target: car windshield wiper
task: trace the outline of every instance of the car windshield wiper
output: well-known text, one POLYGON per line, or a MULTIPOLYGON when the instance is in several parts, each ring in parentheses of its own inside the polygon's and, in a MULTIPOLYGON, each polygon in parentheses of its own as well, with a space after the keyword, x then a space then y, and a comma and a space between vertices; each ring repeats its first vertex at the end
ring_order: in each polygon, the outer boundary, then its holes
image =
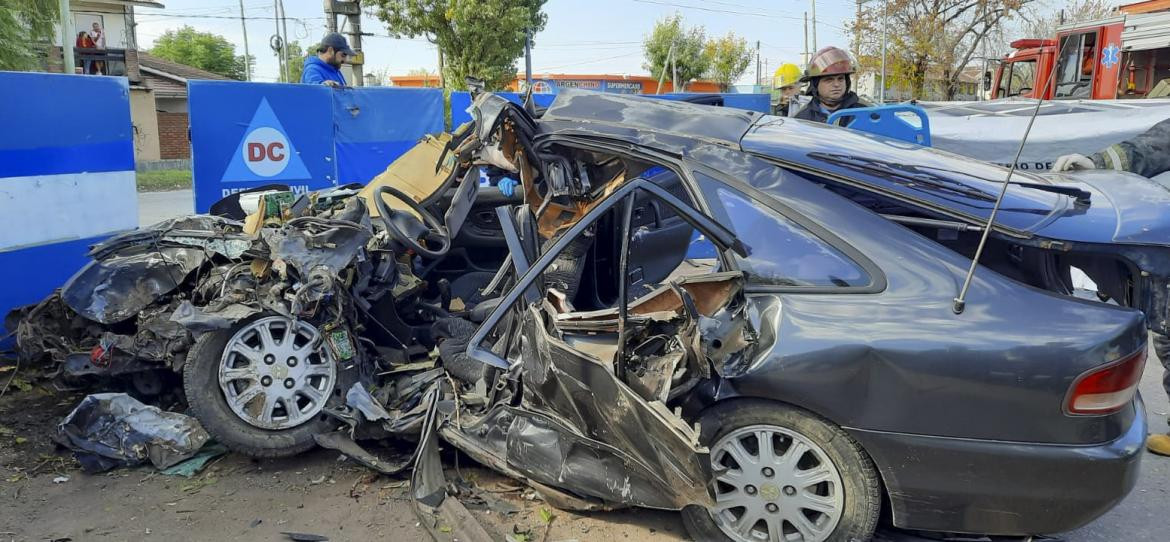
POLYGON ((1009 184, 1021 186, 1042 191, 1060 194, 1072 197, 1079 203, 1088 204, 1091 202, 1091 192, 1070 186, 1052 185, 1019 181, 1010 181, 1009 184))
POLYGON ((988 202, 994 202, 996 198, 991 194, 963 184, 946 177, 933 173, 922 171, 917 168, 901 167, 886 162, 848 156, 835 155, 823 153, 810 153, 809 156, 849 168, 879 175, 902 184, 908 183, 918 183, 967 197, 988 202))
MULTIPOLYGON (((1069 186, 1046 184, 1024 181, 1009 181, 1010 184, 1037 190, 1052 193, 1060 194, 1074 198, 1078 203, 1089 204, 1091 199, 1091 194, 1089 191, 1069 186)), ((966 175, 963 173, 947 169, 935 168, 928 166, 920 166, 924 169, 934 169, 960 175, 966 175)))

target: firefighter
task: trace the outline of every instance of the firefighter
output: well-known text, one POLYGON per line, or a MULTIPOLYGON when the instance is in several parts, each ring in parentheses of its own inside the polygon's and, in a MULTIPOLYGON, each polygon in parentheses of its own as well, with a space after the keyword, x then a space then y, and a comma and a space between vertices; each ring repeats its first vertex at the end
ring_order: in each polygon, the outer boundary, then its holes
MULTIPOLYGON (((1054 163, 1053 171, 1061 171, 1099 169, 1127 171, 1148 177, 1152 177, 1170 170, 1170 118, 1156 124, 1145 132, 1125 141, 1110 146, 1088 157, 1078 154, 1072 154, 1059 157, 1054 163)), ((1170 338, 1156 334, 1153 339, 1156 354, 1164 367, 1163 384, 1166 393, 1170 396, 1170 338)), ((1147 445, 1148 451, 1161 455, 1170 456, 1170 435, 1159 434, 1148 437, 1147 445)))
POLYGON ((777 69, 774 74, 773 83, 774 89, 779 92, 779 99, 777 105, 774 107, 773 114, 781 116, 789 116, 789 107, 792 102, 792 98, 798 95, 801 90, 801 84, 800 80, 802 75, 799 67, 791 63, 785 63, 777 69))
POLYGON ((1052 171, 1062 171, 1092 169, 1109 169, 1132 172, 1147 177, 1153 177, 1170 169, 1170 118, 1156 124, 1147 131, 1128 140, 1110 146, 1103 150, 1088 157, 1078 154, 1072 154, 1059 157, 1054 163, 1052 171))
POLYGON ((838 110, 870 106, 860 99, 851 89, 850 75, 854 72, 853 62, 847 52, 839 48, 830 46, 817 51, 810 60, 800 81, 809 83, 807 94, 812 97, 811 101, 794 116, 797 118, 825 123, 830 115, 838 110))

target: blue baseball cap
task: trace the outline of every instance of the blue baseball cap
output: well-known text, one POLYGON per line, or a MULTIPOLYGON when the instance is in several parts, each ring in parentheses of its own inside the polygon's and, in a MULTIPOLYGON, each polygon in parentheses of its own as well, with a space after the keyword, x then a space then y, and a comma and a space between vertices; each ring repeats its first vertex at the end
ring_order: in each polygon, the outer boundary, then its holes
POLYGON ((355 55, 355 52, 350 48, 346 39, 339 33, 333 32, 325 35, 321 41, 319 47, 322 50, 331 47, 335 50, 350 56, 355 55))

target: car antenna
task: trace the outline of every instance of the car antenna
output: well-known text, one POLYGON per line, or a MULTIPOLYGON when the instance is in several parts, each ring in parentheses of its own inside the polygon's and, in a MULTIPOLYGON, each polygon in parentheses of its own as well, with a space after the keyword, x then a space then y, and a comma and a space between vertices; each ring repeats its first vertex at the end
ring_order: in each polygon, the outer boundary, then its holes
MULTIPOLYGON (((1023 135, 987 221, 983 229, 980 240, 963 283, 957 297, 953 299, 952 311, 956 314, 963 313, 966 303, 966 296, 982 253, 988 239, 1000 207, 1016 170, 1019 160, 1044 99, 1043 91, 1038 98, 1023 135)), ((1048 87, 1052 91, 1055 86, 1057 68, 1059 67, 1059 60, 1063 58, 1064 49, 1072 40, 1065 36, 1055 58, 1054 67, 1049 71, 1047 80, 1041 88, 1048 87)))

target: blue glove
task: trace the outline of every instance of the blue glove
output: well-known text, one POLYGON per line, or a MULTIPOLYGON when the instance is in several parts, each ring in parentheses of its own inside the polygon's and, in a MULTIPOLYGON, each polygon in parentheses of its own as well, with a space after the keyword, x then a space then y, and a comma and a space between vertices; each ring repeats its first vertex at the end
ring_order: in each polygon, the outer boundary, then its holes
POLYGON ((497 187, 503 196, 510 198, 515 194, 515 187, 519 185, 519 182, 511 178, 505 177, 498 181, 497 187))

